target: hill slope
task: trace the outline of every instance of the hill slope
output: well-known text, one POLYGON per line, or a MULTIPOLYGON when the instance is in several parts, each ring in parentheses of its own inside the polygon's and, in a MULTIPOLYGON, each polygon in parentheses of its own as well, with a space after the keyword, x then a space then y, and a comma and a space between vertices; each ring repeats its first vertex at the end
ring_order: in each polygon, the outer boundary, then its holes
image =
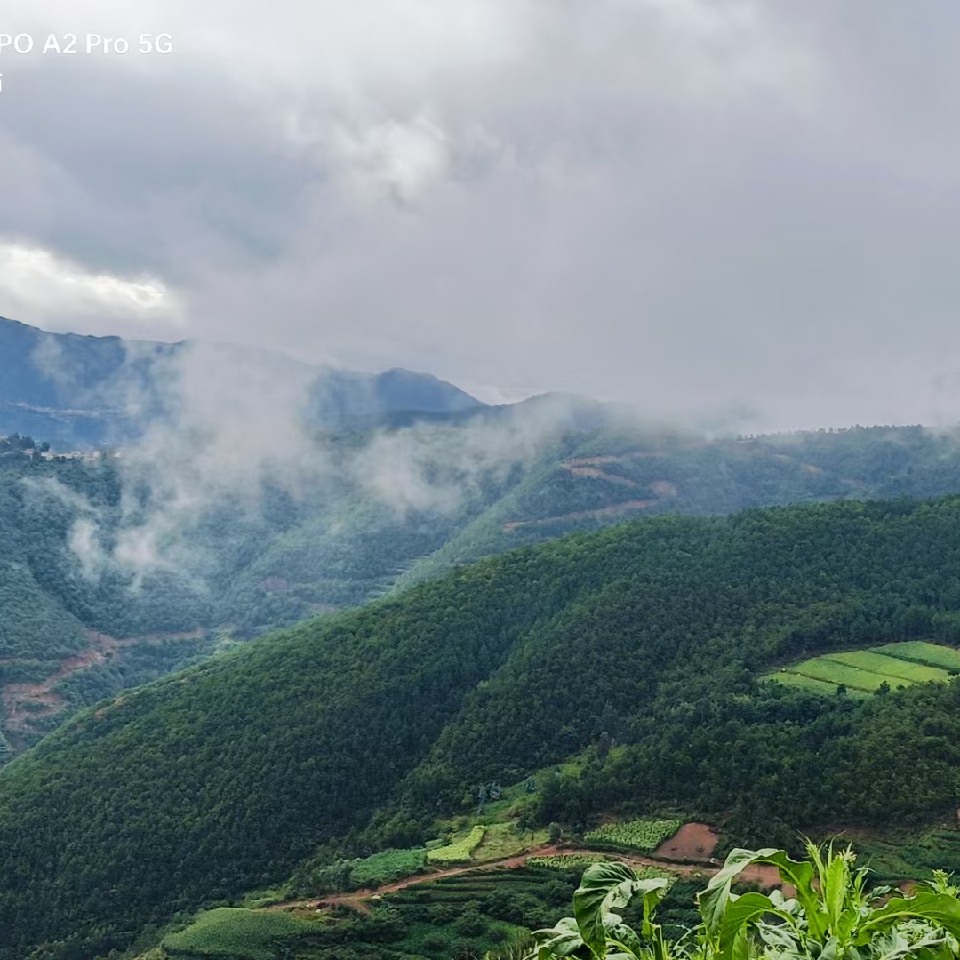
POLYGON ((163 447, 97 463, 43 461, 32 455, 0 452, 0 589, 6 601, 0 632, 0 763, 8 752, 3 736, 19 750, 56 725, 69 711, 160 675, 231 642, 295 623, 314 613, 349 607, 438 575, 462 563, 578 530, 596 530, 640 515, 723 514, 743 508, 848 497, 931 495, 960 490, 960 447, 953 437, 912 428, 848 430, 738 441, 644 428, 599 405, 539 398, 523 404, 412 420, 403 426, 315 440, 272 466, 241 448, 206 453, 201 445, 163 447))
POLYGON ((308 623, 83 714, 0 772, 0 921, 9 945, 1 957, 29 957, 31 945, 48 944, 44 957, 90 957, 125 942, 138 927, 190 906, 280 879, 316 845, 364 828, 368 844, 424 839, 425 826, 438 811, 456 811, 479 782, 495 777, 507 781, 588 747, 614 727, 624 745, 590 765, 579 779, 542 785, 541 813, 573 821, 628 795, 636 804, 668 802, 733 813, 742 836, 761 825, 766 835, 816 822, 923 819, 953 809, 960 770, 960 685, 925 684, 865 701, 813 696, 754 680, 774 663, 816 650, 921 636, 960 640, 960 498, 916 504, 846 503, 746 513, 725 519, 665 517, 505 554, 352 613, 308 623))
POLYGON ((18 433, 38 437, 62 449, 84 448, 100 444, 129 442, 143 435, 155 421, 176 412, 184 361, 198 362, 206 376, 247 381, 261 377, 302 385, 306 413, 312 421, 333 428, 373 422, 404 412, 444 413, 476 409, 483 406, 463 391, 433 376, 395 369, 377 375, 310 366, 270 352, 214 344, 168 343, 52 333, 0 317, 0 436, 18 433))

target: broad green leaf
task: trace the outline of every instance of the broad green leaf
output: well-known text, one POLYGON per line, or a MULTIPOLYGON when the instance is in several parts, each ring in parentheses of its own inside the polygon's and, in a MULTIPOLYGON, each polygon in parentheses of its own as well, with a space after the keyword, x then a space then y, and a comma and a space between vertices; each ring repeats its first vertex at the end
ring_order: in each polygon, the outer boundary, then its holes
MULTIPOLYGON (((645 950, 642 940, 632 928, 625 924, 618 922, 607 926, 608 945, 617 948, 621 953, 607 955, 607 960, 615 960, 619 956, 634 958, 641 958, 652 952, 645 950)), ((653 954, 657 958, 657 951, 653 949, 653 954)))
POLYGON ((528 955, 528 960, 548 960, 573 956, 583 945, 583 940, 581 936, 575 919, 568 917, 560 920, 553 928, 535 931, 533 936, 537 945, 534 951, 528 955))
POLYGON ((743 927, 738 930, 730 947, 729 954, 731 960, 750 960, 751 953, 750 946, 749 931, 747 927, 743 927))
POLYGON ((620 862, 601 862, 593 865, 584 873, 581 883, 573 898, 575 919, 584 943, 598 957, 606 957, 606 938, 605 915, 626 905, 635 894, 664 889, 670 884, 668 880, 659 878, 640 881, 630 868, 620 862))
POLYGON ((643 891, 643 936, 650 940, 654 939, 657 934, 655 929, 654 918, 656 908, 669 888, 669 881, 664 878, 661 882, 656 880, 657 886, 651 885, 643 891))
POLYGON ((791 922, 790 916, 776 907, 768 896, 758 893, 747 893, 729 902, 718 930, 718 941, 722 958, 734 960, 749 934, 750 928, 765 916, 776 915, 791 922))
POLYGON ((806 960, 807 955, 802 950, 797 941, 796 935, 792 928, 786 925, 774 925, 762 923, 757 926, 758 934, 763 943, 772 949, 772 955, 777 957, 777 960, 806 960))
POLYGON ((914 897, 906 898, 898 897, 891 900, 884 906, 874 911, 860 926, 855 942, 858 946, 867 943, 874 933, 884 930, 900 919, 915 918, 928 921, 942 927, 956 937, 960 937, 960 901, 948 894, 929 891, 920 891, 914 897))
POLYGON ((728 856, 723 867, 709 882, 706 890, 699 895, 698 900, 702 917, 710 935, 716 938, 731 896, 730 891, 733 880, 752 864, 767 863, 777 867, 782 881, 791 883, 797 890, 796 898, 802 906, 812 929, 818 934, 822 931, 822 918, 816 917, 818 913, 818 898, 813 885, 814 867, 808 862, 794 861, 781 850, 766 848, 757 851, 735 848, 728 856))

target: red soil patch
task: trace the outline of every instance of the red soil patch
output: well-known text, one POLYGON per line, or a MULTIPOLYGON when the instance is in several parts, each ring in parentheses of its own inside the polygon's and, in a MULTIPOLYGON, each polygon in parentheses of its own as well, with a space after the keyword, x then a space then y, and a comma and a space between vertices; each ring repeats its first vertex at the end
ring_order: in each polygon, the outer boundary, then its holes
MULTIPOLYGON (((63 659, 43 681, 36 683, 11 683, 4 686, 0 695, 4 729, 10 733, 29 733, 31 719, 46 717, 59 712, 65 708, 67 702, 53 689, 63 680, 80 671, 105 662, 122 648, 138 644, 156 644, 185 639, 195 639, 203 634, 199 631, 166 635, 155 634, 137 638, 119 639, 93 631, 85 631, 85 635, 90 644, 89 648, 79 653, 63 659)), ((17 661, 4 661, 10 664, 17 661)))
POLYGON ((574 476, 596 479, 600 479, 623 486, 636 487, 637 483, 631 479, 617 475, 608 473, 594 466, 584 466, 574 465, 570 463, 563 463, 560 465, 574 476))
MULTIPOLYGON (((515 869, 521 867, 532 857, 575 856, 579 854, 601 852, 634 868, 656 867, 684 877, 699 876, 708 877, 717 872, 718 866, 673 863, 651 857, 597 851, 587 847, 560 847, 556 845, 547 845, 507 859, 481 864, 474 864, 450 868, 426 874, 417 874, 381 887, 376 890, 362 890, 340 894, 332 894, 322 898, 293 901, 273 905, 264 909, 289 911, 326 909, 341 905, 365 913, 369 912, 368 902, 412 886, 430 883, 442 878, 495 869, 515 869)), ((763 890, 780 886, 779 870, 771 866, 750 866, 740 876, 745 882, 758 884, 763 890)), ((784 896, 791 896, 795 893, 789 885, 783 885, 784 896)))
POLYGON ((659 500, 632 500, 596 509, 576 512, 565 515, 535 520, 517 521, 510 521, 503 524, 503 529, 509 531, 528 526, 541 526, 560 521, 569 521, 617 515, 637 510, 646 509, 657 504, 659 500))
POLYGON ((719 835, 708 825, 701 823, 687 823, 672 837, 663 842, 652 855, 656 858, 667 860, 687 860, 709 862, 719 840, 719 835))
POLYGON ((604 455, 592 457, 570 459, 564 462, 564 466, 599 466, 623 463, 641 459, 654 459, 666 457, 666 452, 660 451, 640 451, 623 455, 604 455))
POLYGON ((779 869, 771 865, 758 865, 754 864, 744 869, 739 876, 739 880, 745 883, 756 884, 763 890, 767 890, 780 886, 784 897, 791 898, 796 896, 796 890, 792 885, 787 883, 781 884, 779 869))

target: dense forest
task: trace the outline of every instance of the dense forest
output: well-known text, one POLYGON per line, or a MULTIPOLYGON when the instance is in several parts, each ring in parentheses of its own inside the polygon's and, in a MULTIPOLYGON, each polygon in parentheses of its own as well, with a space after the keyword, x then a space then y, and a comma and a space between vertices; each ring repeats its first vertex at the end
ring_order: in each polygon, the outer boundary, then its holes
POLYGON ((254 456, 194 469, 190 457, 203 461, 203 448, 87 459, 60 458, 31 437, 11 437, 0 450, 0 589, 5 617, 0 625, 0 680, 7 691, 0 734, 0 761, 55 727, 71 710, 164 674, 228 646, 319 613, 348 608, 517 546, 538 543, 573 531, 600 529, 632 517, 669 514, 725 514, 747 507, 848 498, 937 495, 960 489, 960 448, 954 436, 910 428, 875 428, 721 440, 642 426, 599 404, 539 398, 511 407, 398 418, 392 427, 337 436, 318 434, 293 462, 268 467, 254 456), (224 484, 210 492, 210 473, 224 484))
POLYGON ((433 817, 472 807, 480 782, 514 782, 574 754, 586 759, 578 773, 538 779, 539 819, 581 824, 612 803, 639 811, 670 806, 727 817, 736 837, 772 839, 815 824, 922 822, 955 810, 960 772, 960 684, 923 684, 862 699, 818 696, 758 679, 765 671, 809 653, 914 638, 960 642, 960 497, 922 502, 841 502, 705 518, 665 516, 506 553, 351 612, 311 621, 84 712, 0 772, 0 923, 7 939, 3 958, 83 958, 125 945, 143 927, 185 909, 278 881, 322 843, 369 850, 426 841, 433 817))

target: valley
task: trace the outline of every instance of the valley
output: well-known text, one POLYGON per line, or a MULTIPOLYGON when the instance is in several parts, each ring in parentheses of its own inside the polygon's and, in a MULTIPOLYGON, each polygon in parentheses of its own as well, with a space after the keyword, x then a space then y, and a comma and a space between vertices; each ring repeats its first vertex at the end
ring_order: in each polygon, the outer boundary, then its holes
MULTIPOLYGON (((763 680, 780 665, 886 649, 943 660, 960 644, 954 596, 960 577, 960 500, 947 498, 912 501, 841 501, 708 517, 660 516, 564 537, 478 561, 351 610, 310 620, 235 648, 77 714, 0 772, 0 921, 10 941, 3 960, 47 953, 93 957, 133 949, 144 931, 164 929, 186 910, 242 903, 258 891, 282 889, 280 900, 318 901, 344 880, 344 864, 374 856, 378 871, 420 862, 442 870, 476 854, 511 862, 556 829, 581 851, 638 842, 647 859, 685 822, 714 824, 724 844, 795 844, 798 830, 825 838, 850 829, 892 879, 921 878, 932 868, 960 864, 956 811, 958 688, 949 674, 867 696, 827 696, 763 680), (890 846, 880 843, 893 822, 906 832, 890 846)), ((352 924, 385 923, 371 899, 371 917, 335 922, 328 935, 365 942, 352 924)), ((528 864, 488 873, 518 880, 525 870, 553 869, 528 864)), ((414 884, 384 897, 417 897, 428 885, 414 884)), ((475 881, 457 874, 439 880, 440 887, 475 881)))
MULTIPOLYGON (((233 449, 208 432, 94 457, 14 434, 0 448, 0 848, 0 960, 382 960, 438 960, 495 949, 561 917, 584 869, 611 858, 672 884, 664 907, 669 924, 689 923, 693 897, 737 844, 797 846, 797 835, 848 836, 882 879, 906 884, 960 864, 957 800, 960 644, 960 434, 902 426, 720 439, 656 426, 593 401, 545 396, 508 406, 345 413, 337 428, 296 432, 296 444, 233 449)), ((740 878, 768 889, 778 877, 767 865, 740 878)))
POLYGON ((953 436, 908 428, 879 428, 715 441, 651 429, 595 404, 556 406, 541 398, 509 408, 490 408, 313 440, 297 451, 295 464, 284 461, 268 469, 258 453, 239 460, 224 477, 195 450, 185 465, 135 453, 107 460, 55 459, 15 449, 0 456, 0 561, 8 572, 0 588, 11 592, 0 634, 0 677, 10 712, 19 686, 40 685, 40 709, 17 708, 0 732, 7 756, 30 744, 77 708, 269 631, 396 593, 474 560, 578 531, 596 530, 638 516, 727 514, 745 508, 856 497, 927 496, 952 491, 960 482, 960 447, 953 436), (407 477, 402 492, 378 479, 389 464, 407 477), (88 638, 97 634, 117 638, 108 661, 88 638), (185 508, 177 505, 174 492, 185 487, 202 492, 185 508), (143 636, 189 637, 189 642, 136 643, 143 636), (302 475, 294 490, 283 477, 287 465, 302 475), (80 668, 61 673, 68 657, 80 668), (67 680, 70 691, 47 695, 67 680))

